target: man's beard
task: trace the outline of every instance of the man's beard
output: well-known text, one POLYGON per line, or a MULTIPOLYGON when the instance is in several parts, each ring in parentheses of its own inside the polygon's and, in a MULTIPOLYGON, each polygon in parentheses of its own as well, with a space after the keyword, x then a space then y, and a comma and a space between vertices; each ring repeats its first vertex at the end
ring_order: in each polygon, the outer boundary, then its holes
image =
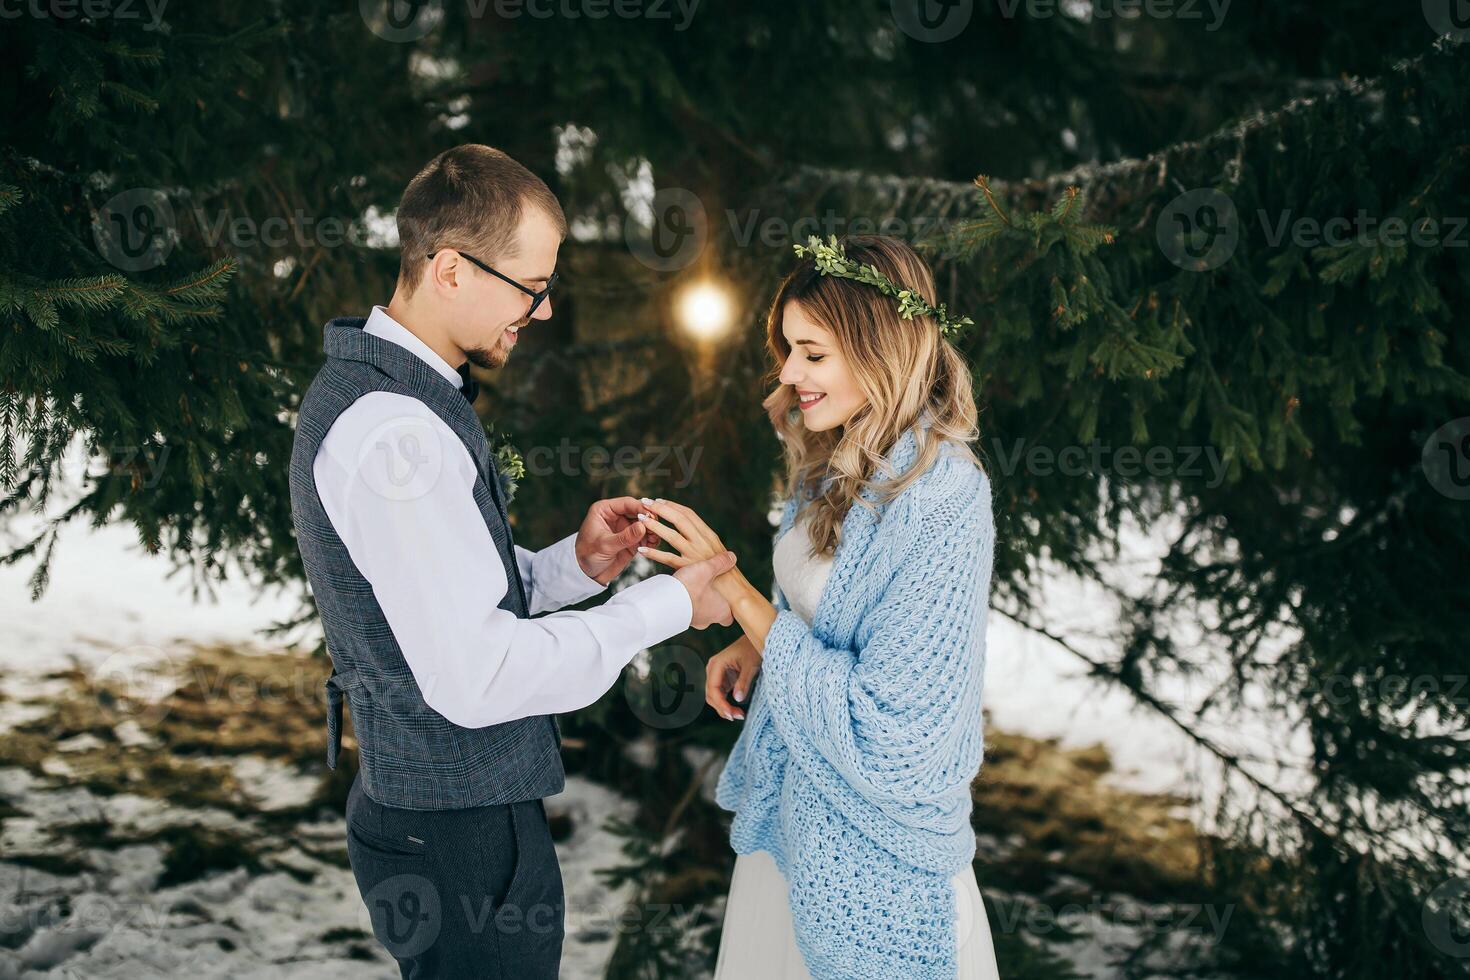
MULTIPOLYGON (((512 349, 511 345, 507 344, 503 332, 492 348, 479 347, 466 350, 466 356, 469 361, 476 366, 487 370, 496 370, 502 367, 508 362, 512 349)), ((523 327, 530 322, 529 317, 510 325, 517 328, 523 327)))
POLYGON ((504 366, 507 362, 511 352, 502 339, 492 348, 488 349, 481 347, 467 350, 466 355, 469 362, 480 368, 488 370, 496 370, 504 366))

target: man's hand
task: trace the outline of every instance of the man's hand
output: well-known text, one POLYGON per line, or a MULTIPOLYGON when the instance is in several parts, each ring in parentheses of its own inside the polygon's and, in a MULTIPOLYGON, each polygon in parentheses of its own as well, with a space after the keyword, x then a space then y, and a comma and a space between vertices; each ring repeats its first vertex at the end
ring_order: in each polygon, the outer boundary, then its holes
POLYGON ((638 546, 654 541, 636 517, 644 508, 636 498, 621 497, 597 501, 592 505, 577 534, 575 552, 580 567, 587 576, 605 586, 620 574, 635 555, 638 546))
POLYGON ((689 592, 693 608, 691 624, 693 628, 702 630, 714 623, 729 626, 733 621, 733 614, 728 602, 711 586, 714 579, 735 567, 736 557, 732 552, 726 551, 711 558, 689 564, 675 572, 674 576, 689 592))

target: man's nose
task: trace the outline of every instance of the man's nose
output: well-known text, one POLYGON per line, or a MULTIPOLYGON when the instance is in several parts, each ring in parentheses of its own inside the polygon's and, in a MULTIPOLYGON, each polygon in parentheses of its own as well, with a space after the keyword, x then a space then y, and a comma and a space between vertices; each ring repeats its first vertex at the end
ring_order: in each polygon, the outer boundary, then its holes
POLYGON ((549 295, 545 297, 532 315, 532 319, 543 320, 551 319, 552 313, 552 297, 549 295))

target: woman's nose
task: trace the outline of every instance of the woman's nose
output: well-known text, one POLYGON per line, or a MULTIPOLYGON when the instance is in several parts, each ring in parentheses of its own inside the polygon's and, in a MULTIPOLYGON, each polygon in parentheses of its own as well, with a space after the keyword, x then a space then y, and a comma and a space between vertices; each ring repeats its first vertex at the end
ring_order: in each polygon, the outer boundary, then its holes
POLYGON ((800 380, 801 375, 795 364, 794 358, 788 357, 778 378, 779 382, 783 384, 794 385, 800 380))

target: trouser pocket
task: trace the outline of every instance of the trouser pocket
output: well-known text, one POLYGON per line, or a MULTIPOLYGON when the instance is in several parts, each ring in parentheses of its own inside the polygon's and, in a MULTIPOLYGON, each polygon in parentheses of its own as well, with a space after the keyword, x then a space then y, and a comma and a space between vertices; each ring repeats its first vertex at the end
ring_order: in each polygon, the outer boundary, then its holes
POLYGON ((565 895, 559 864, 542 800, 532 800, 510 804, 516 854, 514 871, 495 923, 508 976, 530 980, 554 980, 558 975, 565 928, 565 895))
POLYGON ((367 798, 355 781, 347 806, 347 846, 349 861, 363 901, 363 910, 374 936, 399 963, 404 978, 440 976, 438 951, 445 924, 445 906, 437 872, 425 841, 385 831, 379 805, 367 798))
POLYGON ((420 811, 381 806, 365 796, 357 784, 348 798, 348 854, 376 937, 398 961, 403 977, 472 977, 478 980, 554 980, 558 975, 564 928, 564 896, 560 870, 541 800, 460 810, 420 811))

